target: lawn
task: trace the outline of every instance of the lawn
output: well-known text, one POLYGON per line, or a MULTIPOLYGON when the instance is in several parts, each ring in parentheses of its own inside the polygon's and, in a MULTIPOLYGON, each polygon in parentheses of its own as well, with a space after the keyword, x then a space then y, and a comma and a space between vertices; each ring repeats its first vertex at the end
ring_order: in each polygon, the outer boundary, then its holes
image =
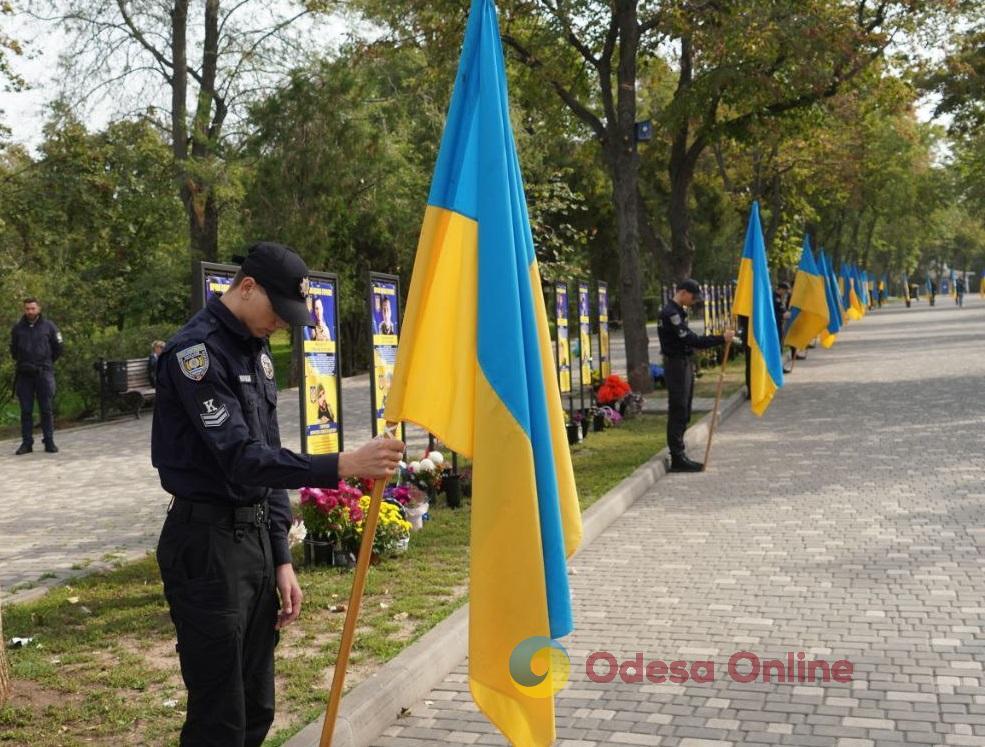
MULTIPOLYGON (((34 637, 32 645, 8 651, 14 677, 14 695, 0 711, 0 743, 41 745, 122 744, 176 744, 184 698, 170 624, 154 559, 149 558, 54 589, 40 600, 4 609, 5 637, 34 637)), ((464 603, 467 598, 469 507, 467 499, 463 508, 432 507, 430 522, 412 537, 411 546, 402 557, 385 560, 370 572, 347 683, 353 686, 464 603)), ((300 622, 284 631, 277 653, 278 713, 268 744, 279 745, 323 711, 345 612, 332 610, 347 601, 352 574, 331 568, 299 569, 299 578, 306 597, 300 622)), ((664 446, 665 419, 646 414, 602 433, 595 433, 571 449, 581 505, 584 510, 664 446)))

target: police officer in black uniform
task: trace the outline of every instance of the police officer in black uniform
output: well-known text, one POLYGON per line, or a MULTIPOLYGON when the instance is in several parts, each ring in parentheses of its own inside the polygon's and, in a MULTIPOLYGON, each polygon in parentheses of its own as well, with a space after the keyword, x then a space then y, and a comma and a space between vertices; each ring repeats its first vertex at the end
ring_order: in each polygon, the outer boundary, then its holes
POLYGON ((305 301, 308 282, 306 264, 289 248, 272 242, 252 245, 228 291, 214 298, 169 341, 157 364, 157 395, 152 434, 152 460, 165 490, 174 496, 157 545, 157 558, 176 633, 181 670, 188 692, 187 713, 180 744, 253 747, 262 743, 274 717, 274 649, 281 629, 298 618, 303 596, 293 570, 287 537, 293 516, 285 488, 336 487, 340 478, 355 476, 383 478, 394 473, 404 448, 399 440, 377 439, 352 452, 308 456, 281 448, 276 412, 277 390, 267 337, 280 328, 311 324, 305 301))
POLYGON ((42 316, 40 303, 34 298, 28 298, 23 301, 24 316, 11 329, 10 353, 15 363, 15 390, 20 402, 22 443, 14 454, 21 455, 33 452, 33 405, 36 398, 39 404, 43 437, 46 453, 57 453, 58 449, 53 440, 53 400, 55 392, 54 363, 62 353, 63 345, 62 335, 55 324, 42 316))
POLYGON ((728 330, 722 335, 711 335, 699 336, 688 328, 687 308, 701 299, 700 286, 695 280, 687 279, 678 285, 675 295, 662 309, 658 323, 658 334, 663 356, 664 375, 668 391, 668 406, 667 441, 671 454, 671 472, 695 472, 703 470, 703 465, 688 458, 685 453, 684 435, 690 419, 693 395, 694 373, 692 360, 693 350, 720 346, 734 337, 733 330, 728 330))

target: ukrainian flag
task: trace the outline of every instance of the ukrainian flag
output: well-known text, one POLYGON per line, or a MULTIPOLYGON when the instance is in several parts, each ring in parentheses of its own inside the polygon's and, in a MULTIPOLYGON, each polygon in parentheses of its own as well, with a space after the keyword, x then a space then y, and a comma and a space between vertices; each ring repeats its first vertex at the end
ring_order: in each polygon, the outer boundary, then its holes
POLYGON ((573 630, 566 561, 581 542, 581 521, 545 309, 510 118, 505 71, 496 11, 493 0, 473 0, 451 102, 420 237, 386 416, 389 421, 411 421, 430 431, 450 448, 474 460, 471 517, 469 670, 471 692, 477 705, 513 745, 549 745, 555 738, 552 671, 543 671, 556 661, 549 643, 573 630), (547 641, 530 652, 520 684, 511 674, 511 654, 531 637, 547 641))
POLYGON ((791 314, 785 331, 783 344, 804 350, 813 339, 827 329, 829 318, 829 312, 826 294, 826 281, 815 263, 811 250, 809 237, 805 235, 800 263, 794 280, 790 302, 791 314))
POLYGON ((825 291, 828 310, 828 324, 825 332, 821 334, 821 345, 825 348, 831 348, 834 344, 838 333, 842 325, 842 308, 838 296, 837 285, 832 267, 829 260, 822 249, 818 258, 819 268, 825 278, 825 291))
POLYGON ((861 319, 864 314, 862 308, 861 300, 856 289, 858 288, 854 269, 843 263, 842 270, 843 285, 844 290, 843 305, 846 310, 845 316, 848 320, 853 321, 861 319))
POLYGON ((749 319, 747 333, 748 354, 750 358, 750 393, 752 412, 761 416, 769 406, 776 391, 783 386, 782 363, 780 344, 772 300, 771 284, 759 214, 758 202, 753 202, 739 272, 732 314, 736 316, 744 316, 749 319))

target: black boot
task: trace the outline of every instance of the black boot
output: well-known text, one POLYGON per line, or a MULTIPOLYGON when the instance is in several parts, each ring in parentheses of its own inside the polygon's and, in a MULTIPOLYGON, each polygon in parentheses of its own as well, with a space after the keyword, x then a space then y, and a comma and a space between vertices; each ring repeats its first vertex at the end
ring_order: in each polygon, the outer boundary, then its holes
POLYGON ((670 472, 687 472, 685 473, 699 472, 703 470, 703 465, 693 461, 688 458, 683 454, 671 456, 670 472))
POLYGON ((59 449, 52 440, 45 440, 45 452, 50 453, 58 453, 59 449))
POLYGON ((26 443, 22 443, 19 448, 15 451, 15 455, 22 455, 33 452, 33 448, 32 444, 26 443))

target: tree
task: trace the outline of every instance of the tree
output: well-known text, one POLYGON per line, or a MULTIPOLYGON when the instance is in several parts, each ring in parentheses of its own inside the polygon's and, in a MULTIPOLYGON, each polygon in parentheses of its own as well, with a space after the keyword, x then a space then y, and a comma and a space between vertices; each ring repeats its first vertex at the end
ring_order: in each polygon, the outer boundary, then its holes
POLYGON ((226 168, 229 122, 243 115, 243 106, 270 89, 297 56, 304 53, 301 34, 295 32, 299 20, 324 7, 324 3, 266 3, 242 0, 224 8, 220 0, 41 0, 49 7, 45 18, 60 23, 70 32, 72 43, 63 60, 71 74, 67 98, 74 107, 99 101, 137 99, 132 102, 138 111, 149 112, 168 134, 174 162, 174 177, 186 215, 191 260, 218 260, 219 218, 230 176, 226 168), (160 81, 165 83, 168 101, 160 100, 160 81))

